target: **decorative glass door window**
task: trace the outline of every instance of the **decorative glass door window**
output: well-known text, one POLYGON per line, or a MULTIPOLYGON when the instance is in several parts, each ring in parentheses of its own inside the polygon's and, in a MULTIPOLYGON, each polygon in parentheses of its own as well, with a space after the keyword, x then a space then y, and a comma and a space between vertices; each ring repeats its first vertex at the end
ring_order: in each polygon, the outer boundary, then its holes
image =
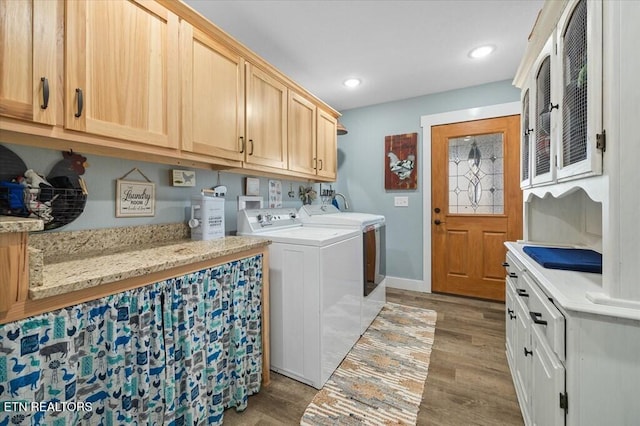
POLYGON ((494 214, 504 214, 504 160, 503 137, 502 133, 489 134, 454 138, 448 139, 449 165, 449 214, 475 214, 479 215, 494 214))

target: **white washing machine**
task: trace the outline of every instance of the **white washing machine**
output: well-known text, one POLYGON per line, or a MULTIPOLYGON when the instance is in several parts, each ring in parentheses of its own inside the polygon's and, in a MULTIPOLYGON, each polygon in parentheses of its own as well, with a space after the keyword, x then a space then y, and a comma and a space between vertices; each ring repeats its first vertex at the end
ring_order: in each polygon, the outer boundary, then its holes
POLYGON ((362 254, 361 232, 353 228, 338 229, 303 226, 295 209, 246 209, 238 212, 238 235, 248 235, 267 238, 273 242, 269 246, 270 311, 270 333, 271 369, 277 372, 320 389, 340 363, 360 336, 361 295, 361 273, 358 267, 362 254))
POLYGON ((342 212, 330 204, 314 204, 303 206, 299 211, 299 216, 305 226, 324 227, 335 229, 357 229, 360 233, 363 250, 360 262, 361 268, 361 326, 360 331, 362 335, 380 311, 386 301, 386 252, 385 229, 385 216, 353 212, 342 212))

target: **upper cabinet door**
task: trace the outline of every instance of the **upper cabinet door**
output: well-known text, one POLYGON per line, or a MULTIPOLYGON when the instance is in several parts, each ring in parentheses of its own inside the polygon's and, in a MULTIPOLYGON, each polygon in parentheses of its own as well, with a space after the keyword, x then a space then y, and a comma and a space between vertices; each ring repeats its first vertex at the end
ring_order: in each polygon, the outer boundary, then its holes
POLYGON ((533 81, 534 98, 531 105, 534 116, 533 129, 534 127, 533 138, 529 140, 533 143, 532 152, 531 176, 533 184, 553 182, 555 178, 555 160, 556 140, 554 133, 558 110, 558 101, 551 98, 555 95, 552 89, 553 75, 552 70, 554 62, 552 56, 553 37, 551 37, 546 44, 534 66, 533 81))
POLYGON ((530 84, 523 88, 521 102, 522 106, 521 133, 521 162, 520 173, 521 189, 528 188, 531 184, 531 164, 530 160, 531 156, 531 141, 533 138, 535 130, 533 126, 531 110, 531 89, 530 84))
POLYGON ((244 62, 242 58, 185 21, 180 21, 180 48, 182 71, 182 150, 238 161, 244 158, 244 62))
POLYGON ((335 181, 337 176, 337 118, 318 108, 317 154, 317 175, 331 181, 335 181))
POLYGON ((597 142, 602 130, 602 3, 599 1, 573 0, 560 19, 558 30, 558 56, 562 72, 558 72, 560 97, 559 152, 557 178, 561 180, 589 175, 602 173, 602 150, 597 148, 597 142))
POLYGON ((246 164, 265 166, 281 169, 287 169, 287 87, 275 78, 249 63, 246 63, 246 153, 245 160, 246 164))
POLYGON ((58 90, 58 77, 56 71, 56 46, 58 30, 58 2, 50 0, 0 0, 0 43, 2 47, 0 53, 0 115, 47 124, 55 124, 56 106, 60 102, 58 90))
POLYGON ((69 0, 66 4, 66 51, 65 128, 168 148, 178 148, 179 99, 179 87, 178 18, 155 2, 138 0, 83 1, 69 0))
POLYGON ((289 143, 288 148, 288 169, 292 171, 315 175, 318 167, 318 160, 316 156, 316 105, 290 89, 289 96, 288 128, 289 130, 288 139, 289 143))

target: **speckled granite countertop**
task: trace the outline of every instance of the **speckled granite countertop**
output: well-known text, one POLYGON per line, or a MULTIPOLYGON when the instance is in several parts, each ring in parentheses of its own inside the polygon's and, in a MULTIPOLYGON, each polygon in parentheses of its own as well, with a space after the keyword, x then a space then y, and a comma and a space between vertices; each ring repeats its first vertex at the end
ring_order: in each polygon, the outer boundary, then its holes
POLYGON ((39 219, 17 217, 7 216, 0 216, 0 233, 26 232, 33 231, 39 231, 44 229, 44 222, 39 219))
POLYGON ((143 275, 238 253, 270 244, 269 240, 260 238, 232 236, 210 241, 195 241, 185 238, 181 223, 164 230, 163 239, 157 239, 160 224, 144 227, 113 228, 106 230, 49 233, 32 235, 35 247, 31 247, 30 255, 40 254, 37 264, 30 262, 31 274, 29 294, 30 299, 40 299, 143 275), (114 241, 128 242, 126 235, 137 234, 135 245, 117 246, 114 241), (85 252, 77 251, 78 246, 85 246, 85 252))

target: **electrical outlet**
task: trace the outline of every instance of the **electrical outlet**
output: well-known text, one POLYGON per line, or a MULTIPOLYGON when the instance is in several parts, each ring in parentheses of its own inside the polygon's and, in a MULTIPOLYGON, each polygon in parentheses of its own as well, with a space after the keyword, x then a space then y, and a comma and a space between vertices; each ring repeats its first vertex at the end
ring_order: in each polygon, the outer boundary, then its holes
POLYGON ((398 196, 394 197, 394 206, 399 207, 408 207, 409 203, 408 198, 407 196, 398 196))

